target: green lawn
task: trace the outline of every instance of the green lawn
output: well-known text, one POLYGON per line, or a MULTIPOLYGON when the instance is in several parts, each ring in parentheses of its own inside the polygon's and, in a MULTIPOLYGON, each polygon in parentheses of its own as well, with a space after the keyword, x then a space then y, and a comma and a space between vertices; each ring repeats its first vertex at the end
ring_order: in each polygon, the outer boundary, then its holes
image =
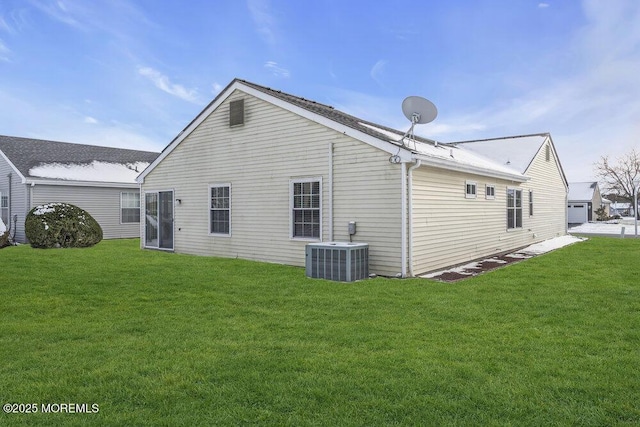
POLYGON ((421 279, 404 280, 379 278, 350 284, 306 279, 304 269, 238 260, 198 257, 138 250, 139 240, 105 241, 89 249, 36 250, 26 246, 0 249, 0 403, 37 403, 38 414, 0 414, 0 425, 228 425, 247 424, 292 425, 639 425, 640 415, 640 240, 594 238, 469 280, 448 284, 421 279), (41 413, 42 404, 98 403, 98 414, 41 413))

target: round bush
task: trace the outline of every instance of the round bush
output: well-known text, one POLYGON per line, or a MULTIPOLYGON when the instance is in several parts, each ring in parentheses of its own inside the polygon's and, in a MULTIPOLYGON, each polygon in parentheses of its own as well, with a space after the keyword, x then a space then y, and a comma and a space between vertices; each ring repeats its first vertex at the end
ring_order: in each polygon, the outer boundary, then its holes
POLYGON ((0 221, 0 248, 2 248, 9 245, 9 232, 1 218, 0 221))
POLYGON ((9 238, 9 232, 7 231, 3 232, 0 232, 0 249, 10 245, 9 238))
POLYGON ((52 248, 85 247, 93 246, 102 240, 103 234, 101 227, 89 213, 77 206, 65 203, 51 203, 34 207, 28 214, 25 221, 25 234, 33 248, 52 248))

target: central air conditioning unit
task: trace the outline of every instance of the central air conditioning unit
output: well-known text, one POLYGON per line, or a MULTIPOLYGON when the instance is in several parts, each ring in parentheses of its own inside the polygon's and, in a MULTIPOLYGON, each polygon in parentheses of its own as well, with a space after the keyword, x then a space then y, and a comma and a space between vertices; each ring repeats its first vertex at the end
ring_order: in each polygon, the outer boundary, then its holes
POLYGON ((369 267, 368 244, 364 243, 336 242, 326 242, 324 243, 317 243, 307 244, 305 250, 306 260, 305 264, 307 277, 327 279, 337 281, 351 282, 357 280, 368 278, 369 274, 369 267))

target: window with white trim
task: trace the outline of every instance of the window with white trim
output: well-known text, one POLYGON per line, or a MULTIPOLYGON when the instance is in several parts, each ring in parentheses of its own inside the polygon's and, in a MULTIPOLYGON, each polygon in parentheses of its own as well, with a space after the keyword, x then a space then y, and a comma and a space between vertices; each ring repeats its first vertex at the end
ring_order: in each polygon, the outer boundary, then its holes
POLYGON ((477 190, 477 183, 472 181, 466 181, 465 186, 465 197, 468 198, 476 198, 477 190))
POLYGON ((507 229, 511 229, 522 228, 522 190, 507 188, 507 229))
POLYGON ((531 190, 529 190, 529 216, 533 216, 533 191, 531 190))
POLYGON ((231 233, 231 211, 231 193, 230 184, 220 184, 218 185, 212 185, 209 187, 210 199, 210 226, 209 230, 210 234, 223 235, 229 236, 231 233))
POLYGON ((314 239, 321 239, 321 179, 317 178, 310 178, 302 180, 292 180, 290 183, 291 193, 291 221, 292 225, 291 238, 314 239))
POLYGON ((140 223, 140 196, 139 192, 121 192, 121 223, 140 223))
POLYGON ((485 190, 485 198, 488 199, 495 199, 495 186, 493 185, 486 185, 485 190))
POLYGON ((9 202, 8 197, 9 196, 0 192, 0 217, 5 225, 9 228, 9 208, 8 204, 9 202))

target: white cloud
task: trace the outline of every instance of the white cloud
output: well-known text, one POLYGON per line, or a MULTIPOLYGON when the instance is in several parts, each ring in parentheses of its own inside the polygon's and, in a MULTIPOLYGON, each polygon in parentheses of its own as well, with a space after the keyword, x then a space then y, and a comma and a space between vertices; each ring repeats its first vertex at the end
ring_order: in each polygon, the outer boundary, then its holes
POLYGON ((331 78, 335 80, 337 78, 337 74, 335 73, 333 67, 333 63, 329 64, 329 75, 331 78))
POLYGON ((54 1, 32 2, 31 4, 47 15, 51 18, 74 28, 82 30, 87 30, 89 27, 84 23, 74 17, 79 11, 73 9, 73 6, 80 6, 77 4, 72 5, 72 11, 67 7, 67 3, 61 0, 54 1))
POLYGON ((567 62, 558 62, 559 68, 576 70, 563 75, 552 75, 545 84, 516 98, 500 100, 480 110, 459 114, 445 112, 433 123, 420 128, 415 132, 450 141, 543 132, 551 132, 569 181, 589 181, 594 179, 593 164, 603 155, 618 156, 637 146, 640 132, 640 31, 640 3, 635 0, 602 3, 597 0, 586 0, 582 3, 588 23, 577 32, 568 51, 567 62))
POLYGON ((403 25, 397 28, 390 30, 390 33, 397 39, 403 41, 413 41, 420 36, 420 32, 413 28, 407 26, 407 22, 403 22, 403 25))
POLYGON ((548 8, 550 5, 547 3, 542 2, 538 4, 538 8, 548 8))
POLYGON ((14 35, 20 32, 29 26, 29 9, 25 8, 18 8, 11 11, 9 15, 9 22, 2 17, 0 17, 0 30, 6 31, 8 33, 14 35))
MULTIPOLYGON (((478 121, 468 120, 462 117, 456 117, 446 122, 439 122, 435 121, 423 126, 421 125, 416 127, 415 132, 416 134, 430 139, 439 140, 440 137, 444 135, 449 136, 453 134, 470 135, 478 135, 479 132, 483 132, 487 128, 486 124, 478 121)), ((451 140, 444 140, 441 142, 451 142, 451 140)))
POLYGON ((214 95, 217 95, 223 88, 223 86, 217 82, 214 82, 212 85, 212 91, 214 95))
POLYGON ((275 32, 276 26, 276 21, 270 9, 270 5, 268 0, 247 0, 247 6, 255 25, 257 31, 268 45, 274 45, 276 42, 276 36, 275 32))
POLYGON ((315 99, 318 101, 333 106, 339 110, 359 118, 400 130, 407 128, 408 121, 403 116, 401 110, 401 102, 391 98, 384 98, 370 95, 360 92, 337 88, 326 88, 322 91, 326 94, 326 99, 315 99))
POLYGON ((0 87, 0 116, 4 119, 6 124, 3 128, 3 133, 22 137, 125 148, 149 151, 160 151, 173 135, 164 135, 175 130, 164 130, 142 125, 113 121, 109 123, 91 123, 84 120, 86 116, 71 108, 53 103, 49 103, 37 96, 32 100, 27 99, 20 93, 14 94, 4 91, 0 87))
MULTIPOLYGON (((142 9, 138 8, 133 1, 123 0, 100 2, 92 2, 73 0, 32 0, 28 2, 36 9, 52 20, 59 22, 75 30, 85 33, 99 32, 111 39, 115 40, 116 46, 126 54, 142 44, 144 39, 150 32, 158 29, 158 25, 151 21, 142 9)), ((25 8, 12 13, 13 24, 20 30, 37 30, 29 20, 30 9, 25 8)))
POLYGON ((377 83, 381 86, 383 85, 381 79, 385 68, 388 62, 389 61, 383 60, 378 60, 374 65, 371 70, 370 73, 371 78, 377 83))
POLYGON ((0 16, 0 31, 4 31, 12 34, 13 32, 12 28, 10 27, 4 18, 5 17, 0 16))
POLYGON ((5 62, 11 62, 10 57, 11 51, 4 43, 2 39, 0 39, 0 61, 5 62))
POLYGON ((198 104, 201 102, 198 92, 194 89, 186 89, 183 85, 171 83, 169 78, 155 69, 148 67, 139 67, 138 72, 141 75, 149 79, 158 88, 163 91, 186 101, 198 104))
POLYGON ((37 136, 46 139, 50 138, 62 141, 114 147, 148 151, 160 151, 169 140, 163 141, 159 144, 145 133, 149 129, 143 129, 124 123, 115 122, 110 124, 99 125, 97 129, 94 125, 87 128, 75 128, 68 130, 59 128, 50 134, 37 136))
POLYGON ((98 122, 98 120, 90 116, 86 116, 84 119, 84 123, 93 124, 97 124, 98 122))
POLYGON ((267 61, 264 65, 265 68, 271 72, 274 76, 278 77, 289 78, 290 74, 289 70, 281 67, 275 62, 273 61, 267 61))

